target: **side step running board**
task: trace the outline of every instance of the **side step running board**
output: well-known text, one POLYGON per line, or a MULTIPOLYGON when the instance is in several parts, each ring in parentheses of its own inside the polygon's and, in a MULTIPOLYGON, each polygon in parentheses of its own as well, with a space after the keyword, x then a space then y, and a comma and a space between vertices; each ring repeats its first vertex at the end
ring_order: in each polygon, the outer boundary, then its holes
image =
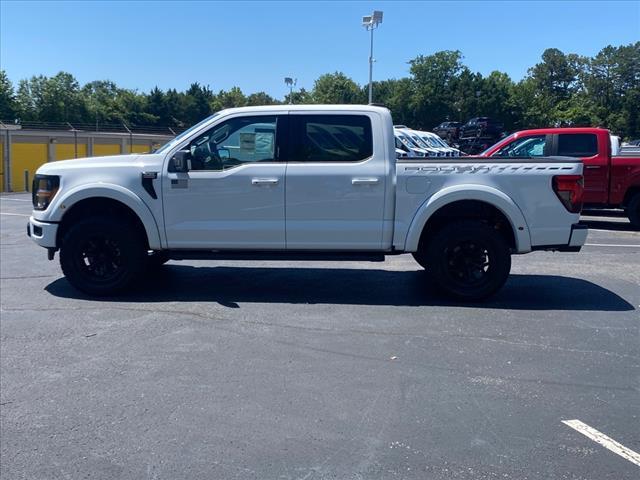
POLYGON ((293 251, 221 251, 199 250, 167 250, 170 259, 175 260, 249 260, 272 261, 359 261, 382 262, 385 260, 385 254, 378 252, 315 252, 293 251))

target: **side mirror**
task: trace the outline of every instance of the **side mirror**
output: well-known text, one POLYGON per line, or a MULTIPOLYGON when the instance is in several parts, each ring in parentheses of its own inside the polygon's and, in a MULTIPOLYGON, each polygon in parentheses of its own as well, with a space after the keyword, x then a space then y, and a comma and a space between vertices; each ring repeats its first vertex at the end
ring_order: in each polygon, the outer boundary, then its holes
POLYGON ((181 150, 176 152, 171 159, 172 164, 173 166, 173 170, 177 172, 186 172, 189 170, 190 156, 190 150, 181 150))

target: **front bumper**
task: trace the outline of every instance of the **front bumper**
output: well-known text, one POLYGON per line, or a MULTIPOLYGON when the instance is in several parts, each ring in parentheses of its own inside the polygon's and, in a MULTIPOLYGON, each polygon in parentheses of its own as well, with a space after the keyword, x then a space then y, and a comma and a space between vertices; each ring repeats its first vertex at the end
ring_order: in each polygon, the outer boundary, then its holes
POLYGON ((27 235, 37 244, 46 248, 56 248, 57 231, 58 231, 59 224, 55 223, 42 222, 30 217, 27 227, 27 235))

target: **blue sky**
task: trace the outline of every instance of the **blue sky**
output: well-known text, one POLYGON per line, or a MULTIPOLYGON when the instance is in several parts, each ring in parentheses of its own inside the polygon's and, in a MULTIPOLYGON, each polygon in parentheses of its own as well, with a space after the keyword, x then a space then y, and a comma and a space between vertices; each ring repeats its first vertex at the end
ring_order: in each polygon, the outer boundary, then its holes
POLYGON ((280 99, 287 91, 283 82, 285 76, 298 77, 298 87, 312 88, 314 80, 322 73, 342 71, 361 85, 368 81, 368 36, 361 24, 361 17, 376 9, 384 11, 384 22, 375 33, 375 55, 374 79, 399 78, 409 75, 407 61, 419 55, 446 49, 458 49, 464 54, 464 61, 472 70, 487 74, 493 70, 505 71, 516 80, 522 78, 546 48, 556 47, 566 52, 592 56, 607 44, 620 45, 640 40, 640 1, 498 2, 453 1, 449 2, 183 2, 161 1, 125 2, 3 2, 0 6, 0 65, 14 82, 36 74, 52 75, 61 70, 73 73, 81 84, 98 79, 110 79, 123 87, 147 91, 154 87, 184 89, 195 80, 216 90, 239 86, 246 93, 263 90, 280 99))

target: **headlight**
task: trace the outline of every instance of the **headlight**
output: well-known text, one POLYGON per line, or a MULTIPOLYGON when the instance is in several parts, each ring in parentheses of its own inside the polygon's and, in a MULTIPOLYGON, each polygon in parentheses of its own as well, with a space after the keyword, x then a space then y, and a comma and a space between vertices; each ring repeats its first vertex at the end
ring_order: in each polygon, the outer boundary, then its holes
POLYGON ((33 180, 32 191, 32 202, 35 210, 45 210, 49 205, 56 194, 59 187, 60 177, 51 175, 35 175, 33 180))

